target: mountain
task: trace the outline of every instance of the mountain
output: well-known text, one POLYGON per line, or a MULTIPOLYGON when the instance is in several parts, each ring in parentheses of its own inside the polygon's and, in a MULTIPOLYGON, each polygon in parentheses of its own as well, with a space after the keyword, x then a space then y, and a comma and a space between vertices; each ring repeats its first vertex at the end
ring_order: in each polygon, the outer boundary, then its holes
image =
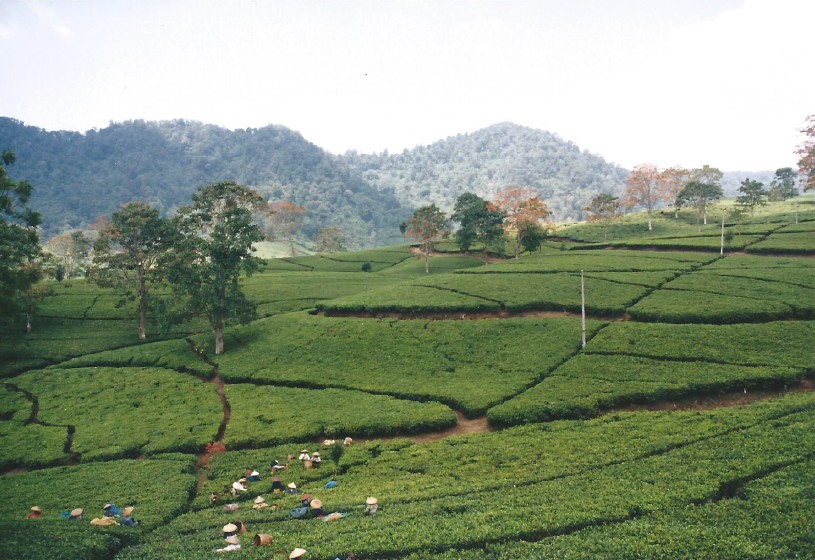
POLYGON ((122 204, 134 200, 146 201, 167 213, 190 201, 190 195, 200 186, 222 180, 234 180, 256 189, 272 201, 288 200, 308 208, 302 234, 310 239, 321 226, 336 225, 344 231, 349 249, 401 243, 398 224, 412 211, 400 203, 393 194, 375 189, 341 161, 306 140, 298 133, 281 126, 234 130, 183 120, 159 122, 130 121, 83 133, 62 131, 51 132, 8 118, 0 118, 0 148, 14 151, 18 160, 9 170, 12 177, 29 181, 35 187, 30 206, 43 214, 43 239, 66 229, 88 226, 98 215, 108 215, 122 204))
POLYGON ((190 195, 200 186, 223 180, 234 180, 256 189, 272 202, 287 200, 306 207, 307 215, 300 241, 310 240, 319 228, 335 224, 345 233, 347 248, 356 249, 400 243, 399 224, 417 207, 434 203, 450 214, 458 195, 468 191, 490 198, 496 191, 511 184, 534 188, 552 209, 556 221, 582 220, 582 209, 596 193, 621 194, 627 171, 550 133, 505 122, 397 154, 360 154, 352 151, 340 156, 332 155, 283 126, 230 130, 212 125, 182 120, 155 122, 129 121, 82 133, 66 131, 49 132, 10 118, 0 118, 0 148, 15 151, 18 162, 9 169, 14 179, 25 179, 35 186, 31 206, 44 215, 43 239, 67 229, 85 227, 101 215, 108 215, 124 203, 135 200, 145 201, 168 213, 190 201, 190 195))
POLYGON ((535 189, 551 209, 556 221, 583 220, 583 209, 594 195, 602 193, 621 194, 629 171, 612 164, 551 133, 510 123, 501 123, 467 134, 462 134, 397 154, 362 154, 350 151, 339 157, 381 192, 394 195, 404 204, 415 207, 433 203, 449 214, 459 194, 470 191, 489 199, 493 193, 509 185, 525 186, 535 189))

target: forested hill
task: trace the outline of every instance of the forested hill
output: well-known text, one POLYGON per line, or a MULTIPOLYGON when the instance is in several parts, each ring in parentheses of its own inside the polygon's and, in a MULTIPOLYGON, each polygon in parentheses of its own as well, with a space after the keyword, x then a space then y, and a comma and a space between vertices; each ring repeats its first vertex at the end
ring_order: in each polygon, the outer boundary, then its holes
POLYGON ((449 214, 459 194, 470 191, 488 199, 496 191, 508 185, 526 186, 535 189, 552 209, 556 220, 583 219, 582 210, 595 195, 602 193, 621 194, 628 171, 608 163, 600 157, 589 153, 551 133, 509 123, 501 123, 467 134, 462 134, 428 145, 404 151, 400 154, 361 154, 349 152, 340 157, 382 192, 392 192, 404 203, 415 207, 433 202, 449 214))
POLYGON ((190 195, 200 186, 222 180, 233 180, 255 188, 272 201, 287 200, 308 208, 303 234, 310 238, 318 228, 335 224, 344 231, 349 249, 402 242, 398 224, 409 215, 411 209, 403 206, 393 194, 375 189, 344 163, 285 127, 277 126, 232 131, 212 125, 180 120, 161 122, 130 121, 87 132, 49 132, 9 118, 0 118, 0 149, 9 149, 16 153, 17 161, 9 170, 11 177, 29 181, 34 187, 32 207, 43 214, 44 239, 65 229, 87 226, 99 215, 108 215, 123 203, 135 200, 146 201, 166 212, 190 201, 190 195))

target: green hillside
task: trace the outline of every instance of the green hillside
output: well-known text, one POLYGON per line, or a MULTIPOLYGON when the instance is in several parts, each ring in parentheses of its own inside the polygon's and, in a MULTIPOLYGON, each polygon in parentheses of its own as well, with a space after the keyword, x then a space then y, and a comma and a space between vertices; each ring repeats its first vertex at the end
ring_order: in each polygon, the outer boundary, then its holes
POLYGON ((31 333, 0 331, 0 532, 0 558, 171 560, 218 557, 226 523, 245 524, 236 558, 284 558, 296 547, 307 549, 305 559, 445 559, 782 559, 815 557, 815 530, 811 517, 815 480, 815 196, 764 207, 753 219, 725 223, 728 242, 722 249, 721 223, 697 229, 689 213, 661 215, 649 233, 640 214, 611 225, 607 239, 599 223, 564 228, 538 251, 512 260, 456 252, 449 242, 430 259, 430 274, 408 246, 388 246, 364 251, 277 257, 241 285, 260 311, 256 321, 226 330, 226 353, 215 356, 212 337, 201 319, 138 342, 134 306, 117 307, 114 294, 79 279, 53 284, 54 295, 43 302, 31 333), (92 527, 106 503, 133 507, 138 526, 92 527), (322 501, 325 517, 294 518, 304 492, 322 501), (274 493, 270 461, 289 465, 277 474, 301 493, 274 493), (249 468, 260 477, 232 496, 230 488, 249 468), (320 467, 297 460, 302 448, 322 455, 320 467), (67 520, 59 514, 83 507, 83 520, 67 520), (379 499, 375 515, 363 513, 368 496, 379 499), (272 545, 254 547, 253 536, 272 535, 272 545), (24 518, 35 504, 44 512, 40 519, 24 518), (269 507, 253 507, 260 495, 269 507))

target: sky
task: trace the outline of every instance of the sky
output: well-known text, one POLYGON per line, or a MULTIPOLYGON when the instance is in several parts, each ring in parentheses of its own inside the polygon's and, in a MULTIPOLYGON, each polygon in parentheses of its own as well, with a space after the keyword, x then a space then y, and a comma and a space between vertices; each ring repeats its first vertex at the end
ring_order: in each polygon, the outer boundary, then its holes
POLYGON ((307 140, 331 152, 398 152, 505 121, 552 132, 585 150, 629 169, 638 164, 697 167, 708 164, 726 171, 756 171, 796 165, 795 149, 803 140, 799 130, 815 108, 812 25, 815 20, 815 0, 321 0, 0 0, 0 114, 44 129, 85 131, 128 120, 190 119, 234 129, 281 125, 300 132, 307 140))

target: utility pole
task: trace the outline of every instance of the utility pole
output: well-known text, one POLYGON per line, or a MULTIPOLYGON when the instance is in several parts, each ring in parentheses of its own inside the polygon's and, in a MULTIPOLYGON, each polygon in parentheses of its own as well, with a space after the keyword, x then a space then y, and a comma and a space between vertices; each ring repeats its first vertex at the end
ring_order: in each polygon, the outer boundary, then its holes
POLYGON ((722 214, 721 231, 720 251, 720 255, 723 255, 724 239, 724 231, 725 215, 723 210, 722 214))
POLYGON ((586 329, 585 306, 585 298, 584 277, 584 273, 581 268, 581 328, 582 344, 582 348, 585 348, 586 344, 586 329))

